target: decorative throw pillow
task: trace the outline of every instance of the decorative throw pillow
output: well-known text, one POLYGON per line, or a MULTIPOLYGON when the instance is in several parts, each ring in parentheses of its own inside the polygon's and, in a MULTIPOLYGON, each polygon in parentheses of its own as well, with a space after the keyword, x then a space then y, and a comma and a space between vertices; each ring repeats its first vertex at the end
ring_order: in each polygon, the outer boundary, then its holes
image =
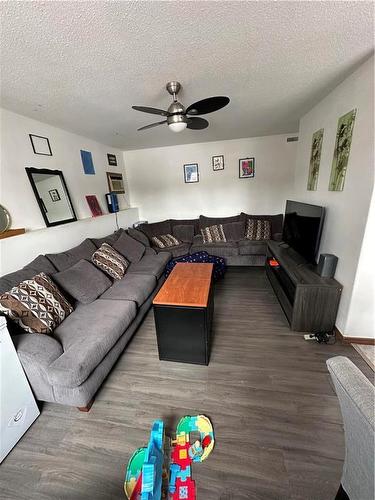
POLYGON ((100 269, 116 280, 120 280, 125 275, 126 271, 129 266, 129 261, 119 253, 115 250, 107 243, 103 243, 99 249, 95 251, 91 258, 92 262, 100 269))
POLYGON ((269 220, 253 219, 247 219, 247 225, 245 234, 245 238, 251 240, 256 240, 258 241, 263 240, 267 240, 271 239, 271 224, 269 220))
POLYGON ((166 234, 166 235, 155 236, 151 238, 154 245, 158 247, 159 248, 166 248, 176 246, 182 243, 177 238, 170 234, 166 234))
POLYGON ((81 303, 86 304, 93 302, 98 297, 104 293, 112 284, 111 280, 102 271, 86 260, 82 259, 70 268, 55 274, 52 277, 55 282, 72 297, 81 303))
POLYGON ((20 284, 0 296, 0 311, 29 333, 50 334, 73 310, 73 308, 49 277, 44 272, 36 275, 31 279, 22 281, 20 284))
POLYGON ((223 229, 223 225, 221 224, 217 224, 219 225, 214 225, 201 229, 201 233, 203 238, 203 242, 204 244, 217 242, 227 242, 226 237, 223 229))

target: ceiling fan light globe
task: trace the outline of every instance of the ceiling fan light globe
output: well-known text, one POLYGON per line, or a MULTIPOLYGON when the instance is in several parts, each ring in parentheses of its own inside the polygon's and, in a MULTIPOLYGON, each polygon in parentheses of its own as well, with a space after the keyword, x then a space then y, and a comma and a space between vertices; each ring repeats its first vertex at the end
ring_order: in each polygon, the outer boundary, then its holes
POLYGON ((168 126, 170 130, 176 133, 181 132, 187 127, 187 123, 182 121, 178 122, 170 123, 168 126))

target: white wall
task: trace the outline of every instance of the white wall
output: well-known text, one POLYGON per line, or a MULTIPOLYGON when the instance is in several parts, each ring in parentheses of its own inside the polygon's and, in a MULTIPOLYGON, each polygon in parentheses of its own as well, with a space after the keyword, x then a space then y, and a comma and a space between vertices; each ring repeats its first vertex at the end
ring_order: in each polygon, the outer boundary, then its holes
MULTIPOLYGON (((119 195, 120 208, 124 210, 129 206, 128 195, 122 152, 82 137, 6 110, 1 110, 0 204, 7 208, 12 218, 12 228, 26 227, 27 234, 0 240, 0 275, 16 270, 29 262, 40 253, 55 252, 65 250, 80 243, 86 237, 99 237, 116 230, 116 219, 113 214, 93 219, 85 198, 85 194, 96 194, 104 212, 107 213, 104 195, 108 190, 106 171, 119 171, 124 175, 126 195, 119 195), (62 170, 77 217, 79 221, 51 228, 46 227, 25 170, 25 166, 62 170), (34 154, 28 133, 49 137, 53 156, 43 156, 34 154), (92 152, 96 175, 84 175, 80 154, 81 149, 92 152), (118 167, 108 167, 107 153, 117 154, 118 167)), ((126 227, 139 219, 136 208, 119 212, 118 217, 120 226, 126 227)))
POLYGON ((130 192, 131 204, 139 208, 141 218, 151 222, 169 218, 182 218, 197 217, 201 214, 215 216, 226 216, 237 214, 242 211, 261 214, 274 214, 284 212, 286 199, 291 195, 293 184, 293 171, 295 162, 296 142, 287 143, 285 138, 294 134, 282 135, 193 144, 177 146, 136 150, 123 152, 130 192), (255 157, 255 177, 251 179, 239 179, 239 158, 255 157), (185 163, 199 163, 200 183, 184 184, 183 167, 185 163), (212 155, 224 155, 225 165, 224 171, 212 171, 211 159, 212 155))
MULTIPOLYGON (((108 213, 104 195, 109 190, 105 171, 115 171, 122 172, 126 183, 122 152, 86 138, 6 110, 1 109, 1 152, 0 175, 0 203, 6 207, 12 216, 12 227, 26 227, 27 231, 45 227, 44 221, 25 171, 25 166, 62 170, 78 220, 92 216, 84 196, 91 193, 96 195, 104 213, 108 213), (53 156, 45 156, 34 154, 29 136, 29 133, 49 138, 53 156), (91 151, 96 175, 84 175, 80 153, 80 149, 91 151), (107 153, 116 154, 118 167, 108 166, 107 153)), ((120 209, 129 207, 127 185, 125 186, 126 195, 119 195, 120 209)))
MULTIPOLYGON (((361 308, 354 312, 349 324, 348 320, 354 285, 374 182, 374 120, 373 116, 374 106, 374 57, 365 63, 300 120, 300 125, 295 177, 294 199, 301 201, 325 206, 327 211, 320 249, 320 253, 334 253, 339 259, 335 278, 344 286, 336 324, 340 331, 345 335, 366 337, 370 336, 370 326, 366 329, 355 326, 356 320, 361 321, 361 308), (344 190, 340 192, 327 191, 332 162, 338 118, 354 108, 357 108, 357 112, 344 190), (306 191, 312 137, 312 133, 324 127, 324 133, 319 177, 317 191, 306 191)), ((372 253, 375 248, 372 243, 372 253)))

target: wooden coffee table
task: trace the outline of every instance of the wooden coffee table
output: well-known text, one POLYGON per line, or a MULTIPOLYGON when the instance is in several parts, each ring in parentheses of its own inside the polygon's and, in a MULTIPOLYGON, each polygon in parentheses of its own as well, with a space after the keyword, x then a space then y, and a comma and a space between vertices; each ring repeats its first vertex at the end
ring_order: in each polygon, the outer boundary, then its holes
POLYGON ((211 338, 211 328, 214 306, 212 280, 213 264, 205 263, 177 263, 169 276, 153 300, 158 347, 160 360, 181 362, 208 365, 209 361, 211 338))

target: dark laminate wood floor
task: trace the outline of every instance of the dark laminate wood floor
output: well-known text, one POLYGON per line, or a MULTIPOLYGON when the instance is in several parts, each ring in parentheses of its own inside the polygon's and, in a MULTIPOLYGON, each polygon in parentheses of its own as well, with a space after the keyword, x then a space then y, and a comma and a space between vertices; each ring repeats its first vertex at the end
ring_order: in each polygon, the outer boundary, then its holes
POLYGON ((339 484, 344 454, 342 422, 337 399, 331 387, 325 363, 327 358, 336 355, 348 355, 370 377, 370 369, 353 348, 339 344, 328 346, 304 341, 302 335, 290 331, 262 268, 230 268, 224 280, 216 285, 215 300, 214 342, 210 365, 206 367, 158 361, 153 315, 151 311, 102 387, 90 412, 83 414, 74 409, 46 403, 39 418, 0 467, 0 499, 124 499, 122 487, 125 465, 133 449, 146 444, 152 420, 163 418, 169 429, 173 429, 179 418, 186 414, 204 413, 212 418, 216 435, 216 448, 205 463, 194 465, 193 473, 197 483, 199 500, 235 499, 280 500, 333 500, 339 484))

